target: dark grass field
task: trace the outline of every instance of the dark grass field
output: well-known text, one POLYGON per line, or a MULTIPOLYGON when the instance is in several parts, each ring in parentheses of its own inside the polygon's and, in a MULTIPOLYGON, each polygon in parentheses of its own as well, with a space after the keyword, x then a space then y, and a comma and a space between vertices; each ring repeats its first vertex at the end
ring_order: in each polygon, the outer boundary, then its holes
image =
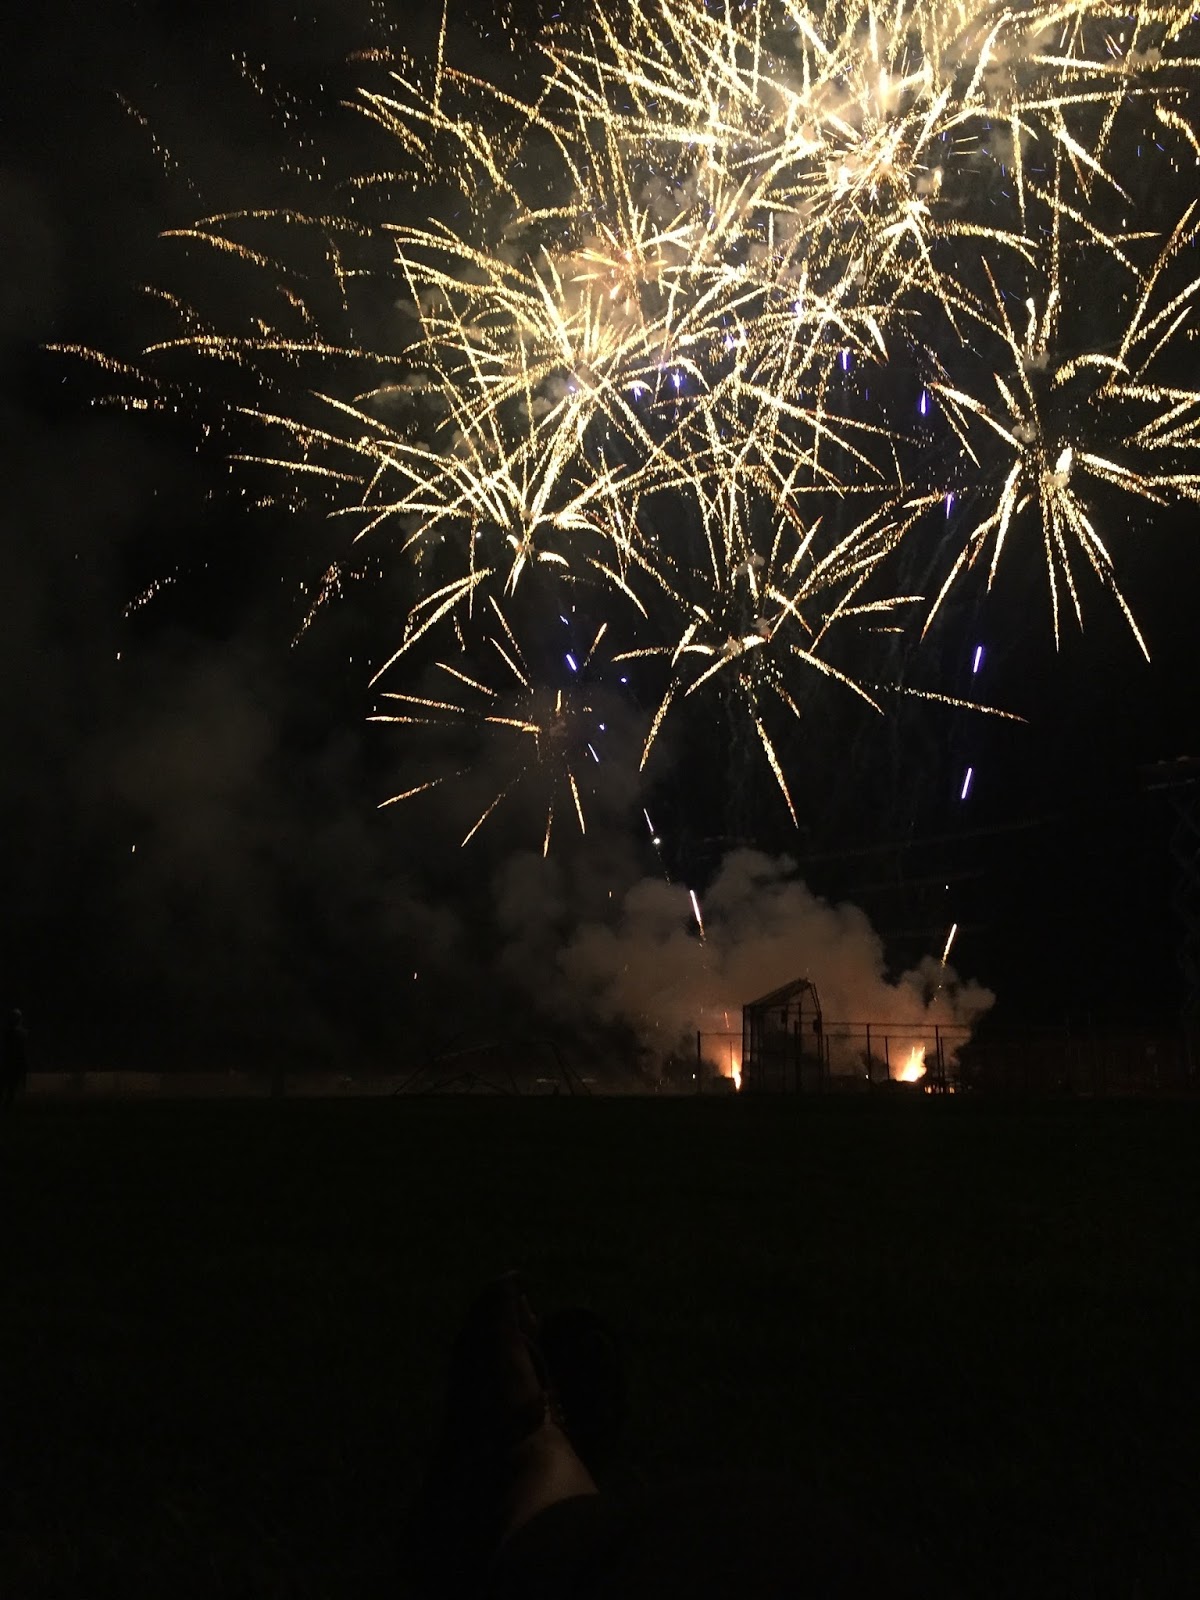
POLYGON ((711 1472, 782 1470, 820 1486, 869 1533, 933 1547, 958 1593, 1192 1594, 1200 1560, 1197 1451, 1200 1103, 995 1104, 916 1097, 904 1101, 709 1102, 456 1099, 230 1104, 23 1105, 0 1129, 0 1595, 16 1597, 405 1596, 394 1535, 419 1474, 436 1413, 447 1340, 472 1289, 512 1263, 525 1268, 545 1305, 583 1302, 604 1312, 627 1344, 632 1410, 623 1476, 653 1484, 711 1472))

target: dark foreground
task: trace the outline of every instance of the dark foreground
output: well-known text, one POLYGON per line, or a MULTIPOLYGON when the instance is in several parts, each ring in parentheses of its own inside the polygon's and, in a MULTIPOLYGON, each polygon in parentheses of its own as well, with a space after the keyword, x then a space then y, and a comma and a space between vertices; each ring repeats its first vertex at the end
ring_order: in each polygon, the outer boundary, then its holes
POLYGON ((867 1529, 933 1543, 961 1593, 1183 1594, 1200 1568, 1197 1452, 1200 1103, 988 1104, 918 1098, 898 1104, 435 1099, 291 1104, 26 1105, 0 1129, 0 1594, 16 1597, 402 1596, 393 1531, 418 1477, 436 1409, 446 1341, 471 1288, 511 1263, 524 1266, 545 1303, 584 1302, 606 1313, 628 1344, 632 1406, 627 1467, 651 1484, 709 1471, 784 1469, 824 1486, 867 1529))

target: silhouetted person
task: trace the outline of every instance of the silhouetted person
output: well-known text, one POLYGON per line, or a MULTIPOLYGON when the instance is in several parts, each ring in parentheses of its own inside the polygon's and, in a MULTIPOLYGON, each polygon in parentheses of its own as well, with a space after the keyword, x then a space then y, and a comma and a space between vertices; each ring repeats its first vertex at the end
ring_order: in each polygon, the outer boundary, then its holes
POLYGON ((0 1104, 6 1109, 12 1106, 18 1094, 25 1086, 27 1070, 27 1048, 28 1032, 20 1010, 14 1008, 4 1027, 2 1058, 0 1056, 0 1104))

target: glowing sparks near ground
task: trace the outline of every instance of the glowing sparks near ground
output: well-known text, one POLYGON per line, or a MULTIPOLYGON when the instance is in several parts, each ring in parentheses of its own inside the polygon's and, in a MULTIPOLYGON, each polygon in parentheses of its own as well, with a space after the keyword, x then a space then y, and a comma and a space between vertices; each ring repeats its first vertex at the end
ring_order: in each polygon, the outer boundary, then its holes
MULTIPOLYGON (((739 719, 796 819, 786 751, 818 678, 880 706, 901 645, 921 636, 976 567, 990 583, 1022 547, 1044 563, 1056 635, 1064 608, 1082 620, 1084 582, 1108 593, 1146 648, 1115 574, 1125 506, 1199 499, 1200 396, 1186 352, 1198 296, 1196 207, 1167 214, 1172 178, 1200 162, 1190 108, 1200 68, 1187 7, 1144 4, 1118 17, 1106 0, 965 5, 961 0, 833 3, 631 0, 618 25, 600 3, 542 35, 536 85, 491 85, 455 68, 445 25, 433 71, 405 66, 360 92, 360 108, 393 139, 402 187, 428 193, 428 216, 340 217, 326 210, 225 213, 170 232, 171 248, 213 252, 262 282, 262 314, 236 327, 164 294, 177 328, 130 362, 93 356, 126 405, 175 411, 191 397, 248 470, 278 472, 287 494, 316 502, 396 574, 403 612, 376 677, 387 684, 388 721, 506 733, 530 753, 467 835, 529 774, 547 777, 545 847, 558 806, 585 828, 586 763, 601 764, 587 700, 596 684, 624 690, 644 715, 643 764, 668 725, 718 703, 739 719), (374 344, 350 334, 358 279, 384 284, 396 309, 374 344), (316 239, 342 312, 325 310, 294 241, 316 239)), ((338 550, 315 603, 340 590, 359 552, 338 550)))
POLYGON ((907 1055, 896 1076, 896 1081, 903 1083, 916 1083, 926 1074, 925 1056, 926 1048, 922 1042, 912 1046, 907 1055))

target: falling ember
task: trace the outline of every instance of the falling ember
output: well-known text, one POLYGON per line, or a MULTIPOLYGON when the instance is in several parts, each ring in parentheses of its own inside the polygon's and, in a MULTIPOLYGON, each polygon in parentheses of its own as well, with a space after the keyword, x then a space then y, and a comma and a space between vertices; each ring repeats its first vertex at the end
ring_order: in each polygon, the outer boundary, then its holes
POLYGON ((897 1081, 904 1083, 917 1083, 926 1073, 925 1058, 925 1046, 922 1042, 912 1047, 905 1062, 897 1075, 897 1081))

